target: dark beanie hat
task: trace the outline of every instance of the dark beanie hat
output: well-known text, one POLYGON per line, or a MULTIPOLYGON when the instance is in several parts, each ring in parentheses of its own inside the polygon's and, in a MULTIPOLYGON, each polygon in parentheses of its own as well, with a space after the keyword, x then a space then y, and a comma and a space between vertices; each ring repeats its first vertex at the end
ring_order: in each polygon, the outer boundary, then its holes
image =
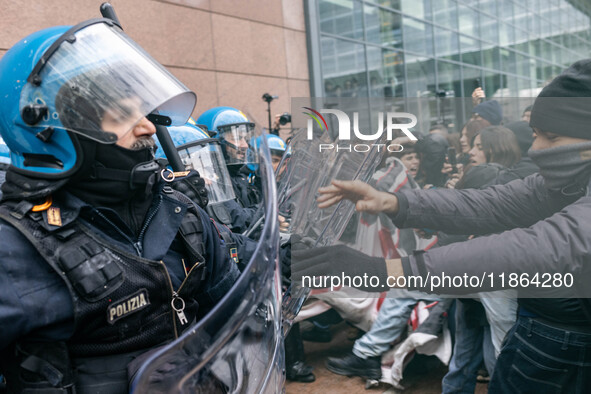
POLYGON ((527 156, 527 152, 531 146, 533 142, 533 130, 526 121, 517 121, 505 125, 505 127, 511 130, 515 135, 520 149, 523 156, 527 156))
POLYGON ((530 125, 544 131, 567 136, 586 139, 591 139, 591 59, 587 59, 576 62, 555 78, 541 91, 534 103, 531 114, 530 125))
POLYGON ((502 120, 502 109, 499 103, 495 100, 489 100, 491 101, 486 101, 479 104, 473 108, 473 113, 480 115, 483 118, 490 122, 491 125, 500 125, 502 120))

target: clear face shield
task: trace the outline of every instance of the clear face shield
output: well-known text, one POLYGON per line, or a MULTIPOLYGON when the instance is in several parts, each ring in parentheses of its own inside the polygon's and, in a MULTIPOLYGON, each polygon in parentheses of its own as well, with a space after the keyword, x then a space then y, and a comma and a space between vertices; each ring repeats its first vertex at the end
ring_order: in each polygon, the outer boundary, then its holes
POLYGON ((21 93, 20 110, 22 114, 37 108, 46 108, 45 113, 35 125, 69 130, 101 143, 114 143, 126 136, 140 120, 150 113, 156 113, 170 118, 172 125, 184 124, 189 117, 196 103, 196 96, 162 66, 133 41, 119 27, 107 23, 103 20, 92 20, 74 27, 57 40, 45 53, 34 69, 21 93))
POLYGON ((233 200, 236 198, 221 147, 217 139, 204 139, 183 145, 178 148, 179 155, 183 163, 187 169, 193 169, 199 172, 205 183, 207 189, 210 204, 220 203, 226 201, 233 200))
POLYGON ((259 163, 259 159, 256 147, 251 146, 250 142, 255 140, 258 134, 254 123, 243 123, 241 124, 236 124, 219 127, 219 133, 221 136, 222 142, 225 146, 227 156, 226 165, 242 165, 249 164, 253 165, 259 163))

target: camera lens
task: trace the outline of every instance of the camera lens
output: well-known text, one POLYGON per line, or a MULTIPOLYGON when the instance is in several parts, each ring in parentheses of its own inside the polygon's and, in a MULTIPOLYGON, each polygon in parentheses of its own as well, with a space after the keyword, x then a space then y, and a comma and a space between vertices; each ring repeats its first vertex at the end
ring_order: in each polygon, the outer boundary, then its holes
POLYGON ((279 123, 282 125, 284 125, 291 122, 291 115, 288 113, 284 113, 279 119, 279 123))

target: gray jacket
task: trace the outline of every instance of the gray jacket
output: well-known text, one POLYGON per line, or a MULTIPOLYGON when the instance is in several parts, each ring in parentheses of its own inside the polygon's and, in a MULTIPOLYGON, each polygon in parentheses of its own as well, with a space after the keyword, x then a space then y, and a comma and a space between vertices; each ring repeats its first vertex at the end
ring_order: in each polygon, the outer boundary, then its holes
POLYGON ((528 274, 528 280, 535 280, 536 272, 539 284, 531 283, 525 288, 518 284, 520 296, 549 298, 554 297, 578 298, 591 296, 591 196, 582 194, 570 198, 549 192, 544 186, 544 180, 538 173, 521 180, 516 180, 504 185, 494 186, 481 190, 406 190, 396 194, 399 198, 400 212, 392 218, 397 226, 442 230, 448 233, 486 235, 464 242, 433 249, 426 252, 417 252, 402 261, 405 277, 418 276, 428 283, 419 284, 411 283, 409 287, 437 293, 462 294, 503 289, 501 279, 504 274, 504 289, 508 288, 509 274, 528 274), (476 277, 469 286, 430 286, 433 276, 441 278, 447 276, 476 277), (572 274, 573 286, 554 287, 552 281, 544 283, 548 275, 560 274, 563 280, 566 274, 572 274), (544 288, 542 284, 552 285, 544 288))

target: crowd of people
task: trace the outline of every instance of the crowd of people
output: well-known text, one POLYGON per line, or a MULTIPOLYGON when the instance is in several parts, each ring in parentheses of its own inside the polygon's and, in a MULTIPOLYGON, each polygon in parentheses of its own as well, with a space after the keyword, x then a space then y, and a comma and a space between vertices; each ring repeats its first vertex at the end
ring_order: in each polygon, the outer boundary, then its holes
POLYGON ((366 292, 383 292, 383 286, 408 289, 413 297, 385 299, 372 328, 356 341, 351 354, 326 360, 327 369, 337 374, 389 381, 383 374, 386 352, 402 334, 413 307, 421 300, 429 302, 445 300, 454 343, 448 370, 442 381, 442 392, 474 392, 477 378, 491 379, 487 391, 497 393, 522 392, 552 392, 585 393, 590 389, 591 310, 588 300, 589 261, 586 217, 591 177, 591 163, 587 157, 591 138, 585 125, 591 120, 587 99, 591 94, 591 60, 583 60, 574 64, 550 82, 530 106, 523 108, 523 117, 501 125, 503 116, 499 102, 484 99, 478 91, 472 116, 455 139, 444 127, 436 126, 410 149, 406 145, 394 160, 388 159, 369 184, 358 181, 333 181, 331 185, 319 190, 318 207, 326 208, 345 199, 352 200, 360 213, 358 233, 369 225, 378 220, 393 236, 398 231, 411 229, 421 237, 437 236, 436 245, 419 248, 412 237, 381 237, 374 251, 363 250, 358 242, 317 248, 299 248, 292 253, 294 278, 343 275, 375 277, 382 286, 362 286, 366 292), (489 275, 490 281, 479 282, 479 286, 458 282, 435 282, 446 275, 458 278, 489 275), (508 286, 492 280, 505 275, 522 279, 508 286), (403 169, 405 180, 384 177, 397 166, 403 169), (534 280, 540 277, 560 278, 553 286, 542 286, 534 280), (418 187, 400 187, 413 179, 418 187), (451 304, 447 296, 461 296, 451 304), (561 283, 563 277, 573 278, 573 282, 561 283), (457 142, 456 149, 448 150, 448 145, 457 142), (395 246, 395 254, 388 247, 388 243, 395 246), (411 251, 405 249, 410 239, 411 251), (458 155, 450 156, 457 149, 458 155))
MULTIPOLYGON (((503 116, 501 107, 497 101, 487 100, 476 105, 470 118, 458 133, 450 132, 446 126, 438 124, 432 126, 428 134, 421 137, 415 142, 405 140, 401 151, 384 156, 370 184, 378 190, 390 193, 416 189, 484 189, 489 186, 504 184, 516 179, 522 179, 539 171, 526 154, 533 143, 533 129, 522 119, 500 126, 503 116)), ((348 376, 359 376, 371 380, 378 380, 382 377, 382 357, 407 335, 407 328, 411 313, 420 301, 440 304, 439 314, 451 313, 455 347, 449 362, 449 370, 442 383, 444 392, 473 392, 479 375, 485 381, 491 376, 504 337, 516 320, 517 295, 508 291, 505 297, 497 294, 493 297, 479 295, 473 299, 452 300, 412 293, 402 297, 385 297, 370 328, 361 331, 360 338, 356 340, 351 353, 339 358, 327 358, 326 368, 335 373, 348 376)), ((473 234, 451 234, 426 228, 407 229, 398 227, 385 215, 362 213, 358 216, 354 242, 343 236, 343 242, 368 255, 388 258, 412 255, 414 250, 425 250, 471 239, 473 234), (388 236, 384 239, 386 229, 388 236)), ((311 331, 302 333, 305 340, 326 342, 331 339, 326 315, 310 318, 313 324, 311 331)), ((438 334, 442 335, 443 325, 439 325, 438 334)), ((376 308, 374 303, 362 307, 376 308)), ((333 315, 332 322, 341 320, 333 315)))

